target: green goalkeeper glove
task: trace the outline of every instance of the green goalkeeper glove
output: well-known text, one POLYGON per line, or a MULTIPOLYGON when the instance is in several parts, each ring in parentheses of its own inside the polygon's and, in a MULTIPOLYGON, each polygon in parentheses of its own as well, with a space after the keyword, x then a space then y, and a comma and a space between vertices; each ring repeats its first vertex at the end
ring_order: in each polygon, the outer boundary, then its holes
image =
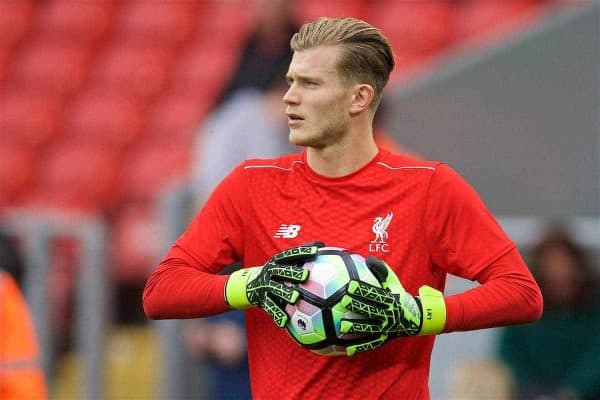
POLYGON ((382 288, 377 287, 361 281, 351 281, 348 286, 347 293, 341 300, 341 304, 349 310, 368 318, 366 319, 342 319, 340 331, 344 333, 358 333, 378 336, 374 340, 347 347, 347 354, 351 356, 356 353, 373 349, 382 345, 391 338, 419 335, 429 335, 439 333, 443 330, 446 318, 446 312, 443 294, 439 291, 428 286, 422 286, 419 290, 419 297, 414 297, 405 291, 397 276, 385 262, 374 257, 367 257, 366 264, 381 284, 382 288))
POLYGON ((275 255, 263 267, 254 267, 241 269, 231 274, 227 281, 225 288, 225 300, 233 309, 241 309, 256 305, 264 309, 271 317, 279 327, 284 327, 288 319, 286 312, 278 303, 285 302, 292 304, 298 300, 300 293, 285 285, 281 281, 304 282, 308 277, 309 271, 301 266, 304 262, 316 257, 319 248, 325 245, 319 242, 313 242, 285 250, 275 255))

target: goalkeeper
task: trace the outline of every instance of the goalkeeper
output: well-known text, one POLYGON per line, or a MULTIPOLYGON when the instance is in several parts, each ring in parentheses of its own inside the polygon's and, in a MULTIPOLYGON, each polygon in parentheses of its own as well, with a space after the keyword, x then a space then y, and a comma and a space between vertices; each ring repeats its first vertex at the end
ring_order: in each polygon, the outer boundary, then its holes
POLYGON ((247 339, 252 393, 254 398, 317 398, 338 399, 356 398, 429 399, 428 379, 431 354, 436 334, 524 323, 539 319, 543 305, 540 291, 512 241, 505 234, 470 185, 448 166, 439 162, 415 160, 379 149, 373 139, 372 121, 394 63, 391 47, 380 31, 365 22, 351 18, 335 19, 323 18, 303 25, 290 41, 294 54, 287 73, 288 89, 283 98, 288 118, 290 143, 305 147, 303 152, 274 159, 245 161, 225 178, 149 278, 144 291, 143 302, 146 314, 153 319, 204 317, 237 308, 246 308, 247 339), (287 318, 278 304, 297 301, 298 294, 279 282, 283 280, 303 281, 308 273, 298 265, 314 256, 319 246, 313 239, 369 257, 369 266, 382 283, 382 290, 353 281, 343 301, 346 306, 369 317, 366 321, 345 320, 342 327, 346 332, 371 332, 376 339, 364 346, 351 348, 352 357, 323 357, 299 347, 282 328, 287 318), (448 273, 479 282, 476 288, 446 298, 442 294, 448 273), (246 268, 229 276, 216 275, 224 267, 239 260, 246 268))

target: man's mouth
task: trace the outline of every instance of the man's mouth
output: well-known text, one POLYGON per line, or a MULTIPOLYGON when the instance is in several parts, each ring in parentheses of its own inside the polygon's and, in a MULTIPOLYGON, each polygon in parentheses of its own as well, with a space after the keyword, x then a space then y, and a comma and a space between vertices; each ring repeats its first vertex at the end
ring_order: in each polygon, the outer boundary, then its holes
POLYGON ((287 115, 289 120, 294 121, 298 120, 302 120, 305 119, 300 116, 300 115, 293 113, 288 113, 287 115))

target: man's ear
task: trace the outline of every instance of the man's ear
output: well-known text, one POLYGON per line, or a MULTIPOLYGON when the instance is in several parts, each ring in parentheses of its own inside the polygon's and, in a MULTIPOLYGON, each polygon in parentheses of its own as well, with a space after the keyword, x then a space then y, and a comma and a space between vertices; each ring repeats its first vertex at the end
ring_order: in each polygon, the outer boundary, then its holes
POLYGON ((361 112, 366 109, 368 109, 373 100, 375 95, 374 90, 372 86, 367 84, 358 84, 353 87, 352 100, 350 106, 349 111, 351 115, 355 115, 361 112))

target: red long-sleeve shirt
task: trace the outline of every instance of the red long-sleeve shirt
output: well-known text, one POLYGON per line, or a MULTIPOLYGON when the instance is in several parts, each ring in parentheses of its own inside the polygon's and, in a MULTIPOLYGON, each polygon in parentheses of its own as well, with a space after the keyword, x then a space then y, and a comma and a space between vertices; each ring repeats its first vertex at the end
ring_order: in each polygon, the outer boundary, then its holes
MULTIPOLYGON (((310 241, 317 240, 366 256, 371 255, 384 259, 393 269, 408 292, 415 294, 423 284, 443 290, 447 273, 478 281, 483 285, 466 292, 446 298, 447 310, 446 332, 483 328, 531 321, 540 317, 542 305, 539 289, 511 240, 504 233, 473 189, 454 171, 443 163, 416 161, 381 150, 372 161, 351 175, 335 178, 318 175, 307 165, 305 152, 270 160, 250 160, 239 166, 220 184, 201 211, 148 280, 144 293, 144 309, 150 318, 188 318, 205 316, 229 310, 222 296, 227 276, 214 275, 225 266, 239 260, 246 266, 261 265, 278 251, 310 241), (383 229, 380 221, 390 221, 383 229)), ((429 397, 427 382, 434 335, 395 339, 378 349, 349 358, 318 356, 298 346, 283 329, 277 328, 265 312, 256 307, 246 310, 248 349, 253 396, 257 398, 384 398, 423 399, 429 397)))

